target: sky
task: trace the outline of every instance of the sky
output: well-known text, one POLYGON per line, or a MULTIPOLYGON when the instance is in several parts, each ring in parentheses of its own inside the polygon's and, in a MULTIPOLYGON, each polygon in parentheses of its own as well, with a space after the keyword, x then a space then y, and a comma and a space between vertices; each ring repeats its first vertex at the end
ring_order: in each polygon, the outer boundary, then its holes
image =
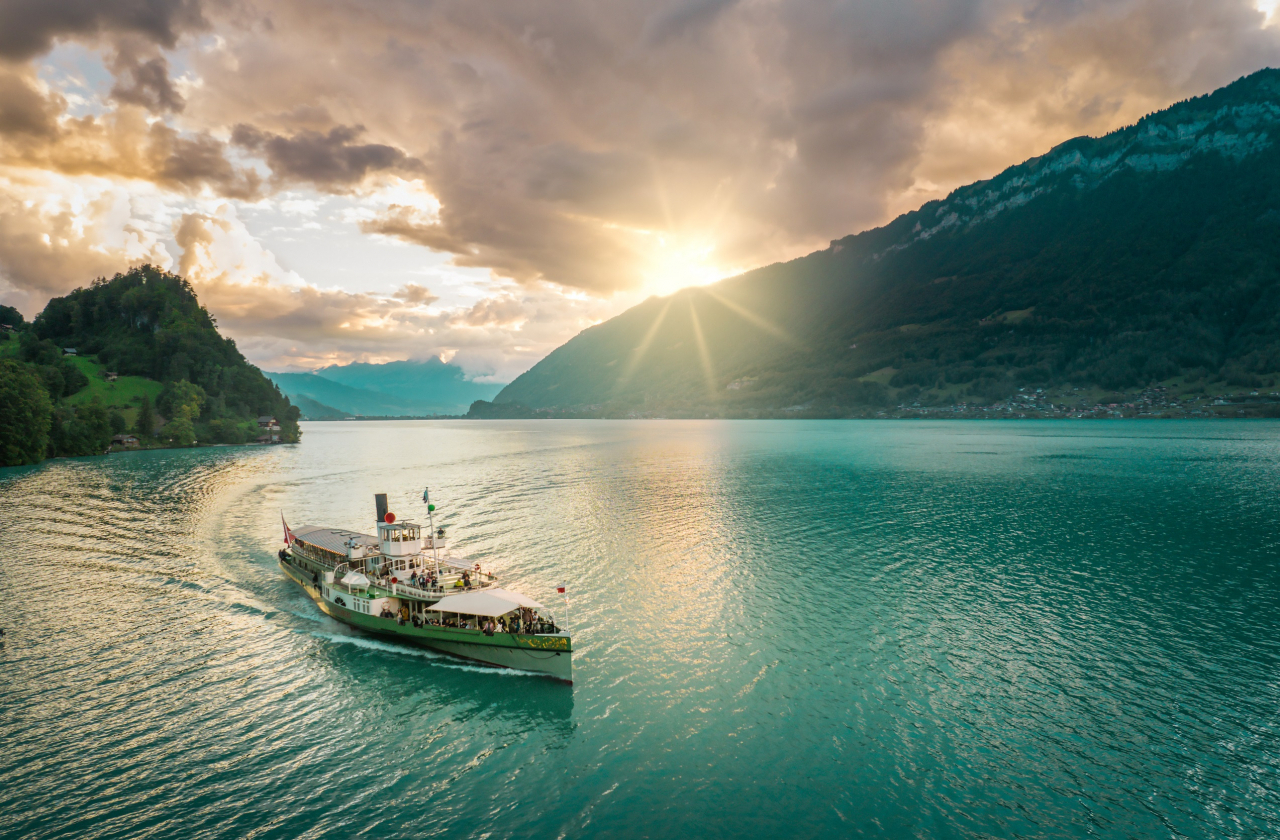
POLYGON ((1280 0, 526 0, 502 3, 397 0, 0 0, 0 300, 33 317, 52 297, 146 262, 181 274, 249 359, 267 370, 308 370, 334 364, 442 357, 484 381, 507 382, 577 333, 647 298, 812 252, 1082 134, 1098 135, 1280 61, 1280 0))

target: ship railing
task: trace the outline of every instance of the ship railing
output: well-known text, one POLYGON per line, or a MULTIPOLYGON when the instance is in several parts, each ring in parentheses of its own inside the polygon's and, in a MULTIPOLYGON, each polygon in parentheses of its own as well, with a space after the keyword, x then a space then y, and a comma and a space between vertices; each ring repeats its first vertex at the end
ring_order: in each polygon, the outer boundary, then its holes
MULTIPOLYGON (((441 563, 441 571, 435 589, 419 589, 430 594, 457 594, 455 583, 462 580, 462 572, 467 572, 470 578, 472 591, 486 588, 497 585, 497 578, 490 573, 478 571, 470 567, 459 565, 446 566, 441 563)), ((401 569, 391 569, 387 573, 369 574, 374 584, 386 589, 394 585, 408 587, 408 571, 401 569), (391 578, 398 578, 398 584, 392 584, 391 578)))
MULTIPOLYGON (((555 636, 571 638, 567 631, 550 621, 540 621, 528 627, 522 627, 518 632, 512 631, 505 631, 500 628, 496 631, 499 635, 522 636, 555 636)), ((466 619, 462 623, 474 624, 478 626, 465 627, 447 623, 429 623, 440 621, 433 618, 425 626, 429 626, 478 634, 484 633, 481 627, 485 618, 472 616, 466 619)), ((456 619, 446 619, 445 622, 456 621, 456 619)), ((428 606, 427 611, 432 611, 428 606)))

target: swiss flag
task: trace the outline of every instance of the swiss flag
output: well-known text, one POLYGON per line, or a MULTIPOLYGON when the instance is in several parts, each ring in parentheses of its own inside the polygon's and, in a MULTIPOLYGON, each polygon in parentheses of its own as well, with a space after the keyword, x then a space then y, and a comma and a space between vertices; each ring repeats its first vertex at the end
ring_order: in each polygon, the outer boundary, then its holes
POLYGON ((284 535, 284 538, 286 545, 291 545, 294 540, 294 537, 282 514, 282 523, 284 535))
POLYGON ((562 584, 557 586, 556 590, 558 594, 565 594, 566 590, 566 586, 562 584))

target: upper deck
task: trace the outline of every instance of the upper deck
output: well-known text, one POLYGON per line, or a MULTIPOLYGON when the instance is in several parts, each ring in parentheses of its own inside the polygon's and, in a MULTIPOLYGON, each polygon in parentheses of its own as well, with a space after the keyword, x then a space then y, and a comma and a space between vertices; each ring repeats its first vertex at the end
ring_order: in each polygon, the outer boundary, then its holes
POLYGON ((480 569, 478 564, 460 563, 453 558, 444 537, 430 534, 421 536, 420 526, 411 523, 396 523, 397 527, 380 525, 379 532, 384 539, 343 529, 306 526, 293 530, 293 549, 303 557, 333 571, 341 567, 364 574, 375 587, 409 598, 430 601, 461 591, 485 589, 496 585, 496 576, 480 569), (431 584, 410 585, 409 580, 430 575, 431 584))

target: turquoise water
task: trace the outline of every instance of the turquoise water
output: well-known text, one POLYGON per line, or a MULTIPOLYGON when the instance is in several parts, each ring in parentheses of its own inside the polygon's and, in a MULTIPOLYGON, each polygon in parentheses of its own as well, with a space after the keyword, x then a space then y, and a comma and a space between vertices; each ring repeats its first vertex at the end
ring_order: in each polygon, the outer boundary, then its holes
POLYGON ((25 838, 560 837, 1263 837, 1280 835, 1280 578, 1276 526, 1280 519, 1280 424, 1257 422, 465 422, 309 423, 301 446, 138 453, 0 471, 0 527, 6 550, 0 582, 0 836, 25 838), (505 582, 551 604, 554 583, 569 582, 576 684, 480 667, 359 636, 324 616, 275 566, 280 519, 369 530, 373 492, 386 491, 400 516, 419 516, 421 487, 428 483, 459 550, 498 569, 505 582))

